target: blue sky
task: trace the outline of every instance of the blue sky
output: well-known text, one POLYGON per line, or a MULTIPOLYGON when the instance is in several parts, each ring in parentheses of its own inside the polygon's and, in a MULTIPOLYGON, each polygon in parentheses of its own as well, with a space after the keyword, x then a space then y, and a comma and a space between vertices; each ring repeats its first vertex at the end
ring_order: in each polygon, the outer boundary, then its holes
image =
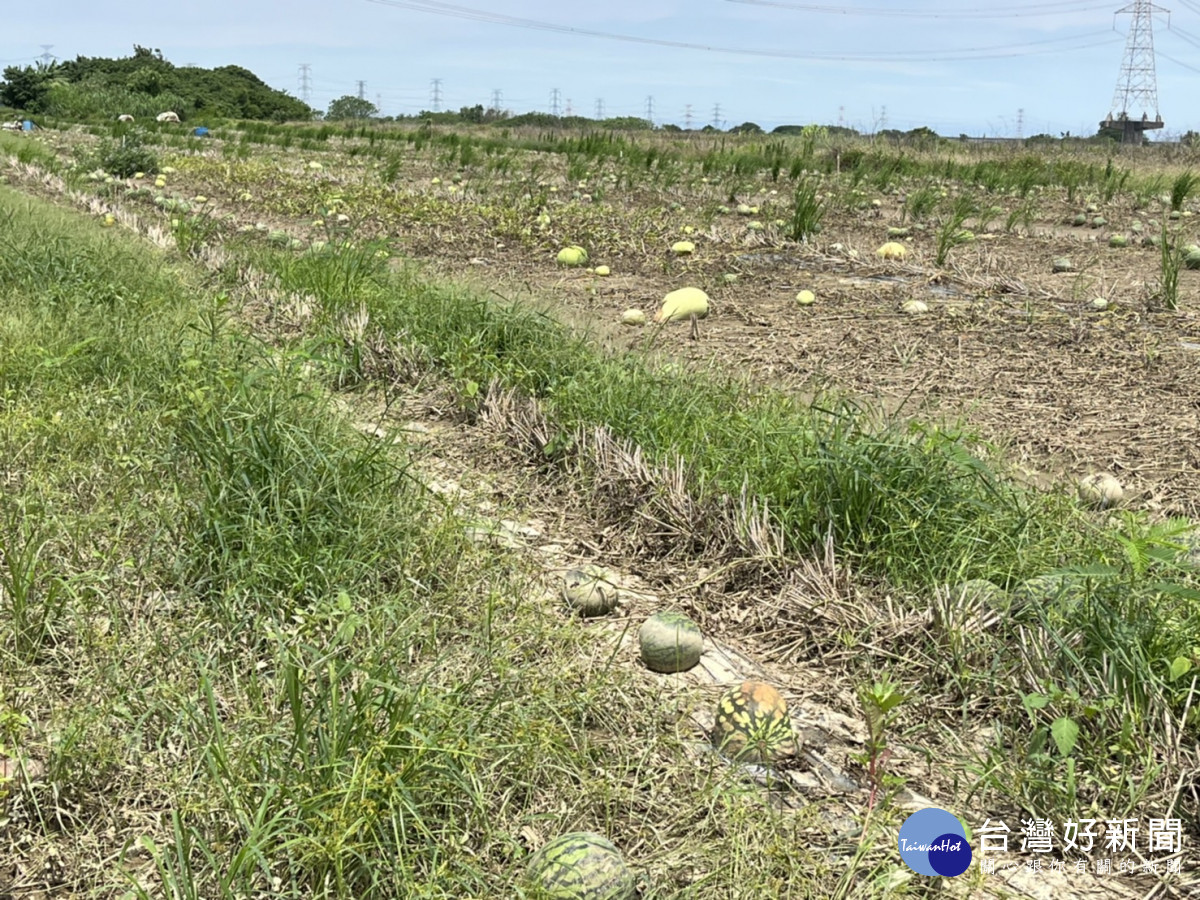
MULTIPOLYGON (((389 115, 433 108, 433 79, 440 79, 441 108, 488 104, 499 90, 504 109, 550 111, 553 89, 559 89, 559 110, 594 116, 600 100, 606 115, 645 115, 651 97, 655 122, 685 124, 688 104, 695 127, 719 120, 724 128, 751 120, 768 129, 782 123, 842 123, 863 130, 928 126, 945 135, 1015 136, 1020 123, 1023 133, 1093 133, 1112 103, 1132 16, 1113 14, 1123 3, 1098 0, 1013 0, 857 0, 851 3, 744 0, 608 0, 586 6, 534 0, 461 0, 466 6, 410 0, 185 0, 181 2, 44 0, 10 5, 0 36, 0 59, 6 64, 31 62, 47 43, 57 57, 130 55, 134 43, 159 49, 175 64, 244 65, 274 86, 300 96, 299 63, 311 64, 311 102, 320 109, 365 82, 365 96, 389 115), (522 28, 479 19, 478 12, 527 20, 522 28), (458 16, 434 13, 432 7, 464 13, 458 16), (662 46, 660 41, 708 48, 662 46)), ((1200 1, 1162 2, 1171 14, 1155 16, 1159 108, 1170 135, 1200 128, 1200 107, 1190 101, 1200 83, 1200 1)))

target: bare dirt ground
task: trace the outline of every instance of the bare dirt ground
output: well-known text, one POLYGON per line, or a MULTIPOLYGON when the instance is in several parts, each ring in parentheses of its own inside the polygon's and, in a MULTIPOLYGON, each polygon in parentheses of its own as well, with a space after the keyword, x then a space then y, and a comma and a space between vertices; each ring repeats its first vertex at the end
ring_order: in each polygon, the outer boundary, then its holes
POLYGON ((1200 301, 1200 272, 1182 272, 1179 310, 1153 309, 1159 254, 1154 248, 1109 249, 1090 229, 1064 229, 1067 234, 992 235, 951 251, 950 269, 938 271, 919 249, 902 264, 875 260, 880 233, 831 228, 844 251, 829 250, 832 239, 811 247, 745 248, 730 267, 694 259, 667 277, 648 266, 632 275, 604 277, 558 271, 548 262, 489 254, 472 264, 444 257, 426 258, 437 271, 468 279, 503 296, 527 296, 550 302, 561 314, 634 347, 643 339, 611 325, 631 305, 653 313, 667 290, 702 282, 714 301, 699 342, 689 341, 686 327, 671 327, 657 340, 662 349, 725 372, 737 372, 807 394, 817 387, 836 387, 919 417, 964 424, 1007 450, 1010 460, 1041 484, 1057 476, 1073 480, 1095 471, 1110 471, 1123 482, 1133 505, 1161 515, 1200 516, 1200 301), (905 299, 925 300, 930 312, 915 316, 900 311, 905 299), (1053 259, 1071 257, 1078 271, 1052 274, 1053 259), (800 289, 814 290, 815 305, 801 308, 793 299, 800 289), (1101 296, 1111 305, 1101 313, 1088 304, 1101 296), (722 270, 739 274, 733 285, 720 282, 722 270))
MULTIPOLYGON (((745 231, 745 220, 730 215, 688 237, 697 245, 693 256, 676 258, 665 247, 625 246, 608 256, 593 252, 589 265, 609 264, 614 274, 606 278, 554 266, 555 249, 532 249, 496 238, 481 215, 467 214, 455 227, 368 219, 356 224, 360 234, 380 237, 436 274, 451 276, 503 297, 547 304, 559 316, 623 345, 642 346, 644 336, 617 326, 622 310, 637 306, 652 315, 667 292, 683 286, 703 287, 714 302, 698 343, 687 340, 687 327, 671 327, 653 341, 662 351, 807 394, 819 387, 835 387, 929 420, 962 421, 986 439, 1007 449, 1009 459, 1039 484, 1109 470, 1123 482, 1131 505, 1161 515, 1200 517, 1200 393, 1200 271, 1180 271, 1178 309, 1168 311, 1157 299, 1161 254, 1129 232, 1134 220, 1146 223, 1145 234, 1156 232, 1156 209, 1134 210, 1129 201, 1104 204, 1109 223, 1100 229, 1067 224, 1085 203, 1045 200, 1036 223, 1007 233, 993 220, 974 242, 953 248, 944 267, 934 265, 933 225, 904 239, 911 252, 905 262, 885 262, 874 257, 890 226, 904 224, 903 196, 887 195, 869 212, 830 211, 819 237, 804 246, 745 231), (922 299, 930 309, 925 315, 908 315, 899 308, 907 299, 922 299), (815 291, 817 303, 803 308, 793 301, 801 288, 815 291), (1051 264, 1062 256, 1072 260, 1073 272, 1053 273, 1051 264), (1112 233, 1133 237, 1126 249, 1106 245, 1112 233), (1103 312, 1089 306, 1099 296, 1110 304, 1103 312)), ((204 192, 218 204, 233 191, 218 183, 185 180, 172 186, 204 192)), ((267 217, 269 223, 305 236, 307 223, 267 217)), ((1179 219, 1183 243, 1198 231, 1195 218, 1179 219)), ((237 210, 243 222, 263 221, 263 212, 237 210)), ((631 198, 613 198, 613 206, 630 209, 631 198)))

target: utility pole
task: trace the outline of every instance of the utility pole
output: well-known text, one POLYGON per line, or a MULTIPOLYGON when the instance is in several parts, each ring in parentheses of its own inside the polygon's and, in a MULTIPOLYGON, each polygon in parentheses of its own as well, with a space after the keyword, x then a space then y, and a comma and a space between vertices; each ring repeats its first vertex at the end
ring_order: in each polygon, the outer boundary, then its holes
POLYGON ((555 117, 559 117, 560 113, 560 102, 561 94, 559 88, 553 88, 550 97, 550 114, 555 117))
POLYGON ((311 97, 311 84, 310 80, 311 68, 311 64, 302 62, 299 66, 300 78, 300 98, 306 105, 310 105, 311 97))
POLYGON ((646 97, 646 118, 653 126, 654 122, 654 99, 652 95, 646 97))
POLYGON ((490 109, 498 113, 500 112, 502 104, 502 89, 494 89, 492 93, 492 97, 490 109))
POLYGON ((364 96, 365 88, 365 80, 357 80, 357 93, 358 99, 362 100, 366 98, 364 96))
POLYGON ((715 129, 720 130, 722 126, 720 103, 716 103, 714 106, 713 115, 713 120, 712 124, 715 129))
POLYGON ((692 104, 686 104, 685 109, 685 130, 690 131, 692 130, 692 123, 693 119, 692 114, 692 104))
POLYGON ((1109 115, 1101 124, 1102 128, 1121 128, 1123 144, 1142 144, 1145 131, 1164 127, 1158 108, 1153 28, 1154 13, 1170 13, 1167 9, 1157 6, 1150 0, 1136 0, 1119 10, 1116 14, 1131 14, 1133 18, 1109 115))
POLYGON ((602 121, 605 117, 604 98, 598 98, 595 102, 595 118, 602 121))
POLYGON ((434 78, 431 82, 431 101, 434 112, 440 112, 442 78, 434 78))

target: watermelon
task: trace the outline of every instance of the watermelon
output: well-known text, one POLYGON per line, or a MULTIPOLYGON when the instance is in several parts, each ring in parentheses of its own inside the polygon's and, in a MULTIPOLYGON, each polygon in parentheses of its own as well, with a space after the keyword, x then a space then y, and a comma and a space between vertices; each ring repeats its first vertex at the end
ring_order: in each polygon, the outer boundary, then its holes
POLYGON ((538 895, 557 900, 634 900, 636 889, 636 883, 619 850, 604 836, 589 832, 576 832, 562 835, 549 842, 533 855, 528 864, 527 877, 530 884, 542 892, 538 895))
POLYGON ((726 692, 719 700, 715 727, 712 737, 714 746, 729 759, 762 764, 768 764, 796 754, 798 748, 793 734, 785 700, 775 688, 763 682, 745 681, 741 685, 726 692))
POLYGON ((703 648, 703 635, 700 629, 690 618, 678 611, 663 611, 653 615, 644 622, 639 631, 639 641, 641 657, 646 666, 654 672, 671 673, 686 671, 698 664, 703 648))
POLYGON ((556 258, 559 265, 570 267, 576 267, 584 265, 588 259, 587 251, 583 248, 577 245, 571 245, 560 250, 556 258))
POLYGON ((1012 593, 1015 607, 1033 606, 1061 618, 1070 618, 1087 597, 1086 582, 1080 577, 1067 574, 1046 574, 1033 577, 1016 586, 1012 593))
POLYGON ((582 570, 572 569, 565 574, 562 592, 568 606, 582 617, 587 618, 607 615, 617 607, 619 600, 618 591, 608 579, 608 573, 598 566, 589 566, 582 570))

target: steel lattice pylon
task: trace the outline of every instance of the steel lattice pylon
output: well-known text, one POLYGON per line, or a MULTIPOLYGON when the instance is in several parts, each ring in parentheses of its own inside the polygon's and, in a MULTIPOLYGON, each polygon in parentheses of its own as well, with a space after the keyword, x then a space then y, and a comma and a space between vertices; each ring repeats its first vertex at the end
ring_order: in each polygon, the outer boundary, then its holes
POLYGON ((1116 14, 1132 14, 1132 24, 1126 43, 1120 72, 1109 116, 1100 126, 1121 128, 1123 143, 1139 143, 1143 140, 1142 131, 1163 128, 1158 106, 1153 28, 1154 13, 1170 13, 1166 9, 1155 5, 1151 0, 1136 0, 1119 10, 1116 14))

